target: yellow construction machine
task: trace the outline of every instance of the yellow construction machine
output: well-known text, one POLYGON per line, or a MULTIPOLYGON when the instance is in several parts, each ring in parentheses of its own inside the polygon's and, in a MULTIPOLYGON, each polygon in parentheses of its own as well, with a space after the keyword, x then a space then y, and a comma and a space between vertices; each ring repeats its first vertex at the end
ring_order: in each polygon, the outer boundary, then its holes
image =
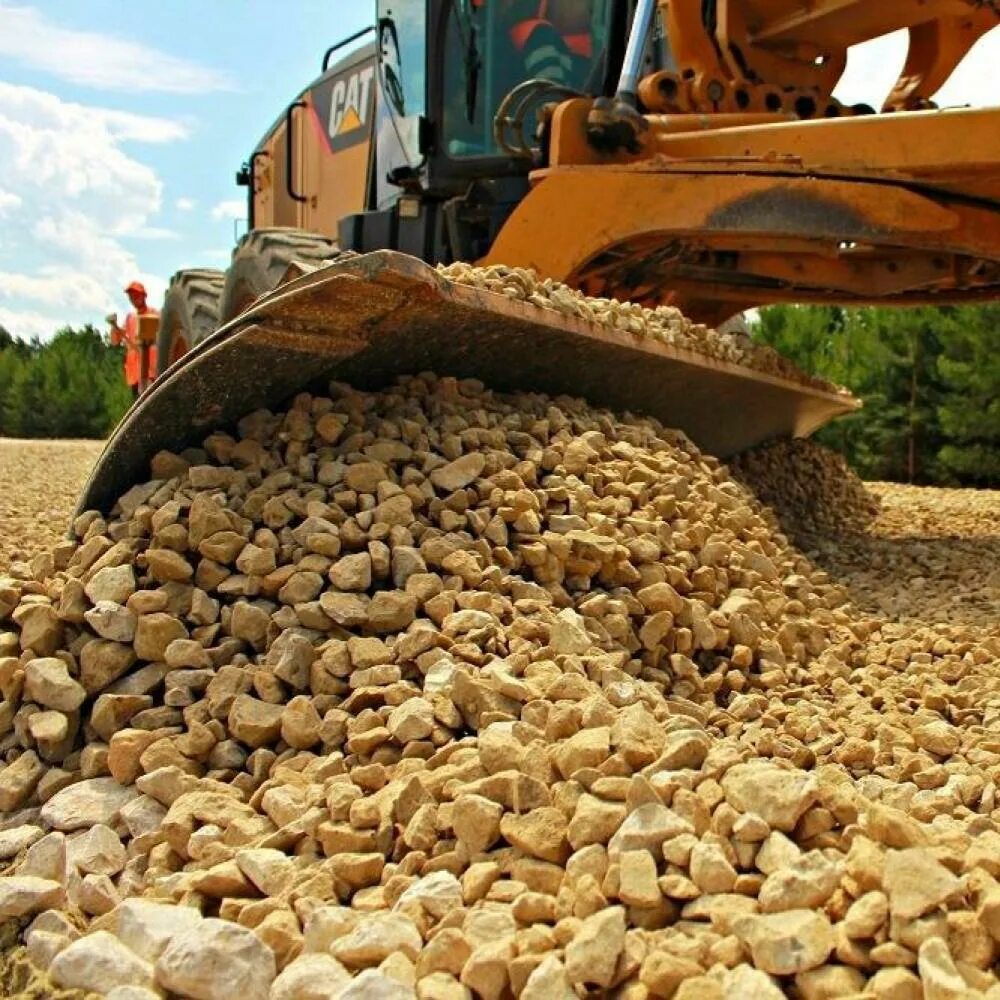
POLYGON ((248 191, 249 232, 234 252, 229 271, 181 271, 172 278, 164 304, 158 344, 163 374, 115 434, 82 503, 102 507, 145 470, 149 455, 332 376, 376 386, 407 370, 480 377, 495 387, 575 393, 597 403, 652 413, 722 456, 770 437, 806 433, 852 406, 845 397, 446 281, 431 265, 456 261, 523 266, 585 292, 648 305, 674 304, 695 320, 715 325, 750 307, 781 302, 912 304, 968 302, 1000 297, 1000 110, 936 109, 932 99, 980 38, 1000 23, 1000 0, 376 0, 372 27, 327 50, 321 76, 288 105, 237 175, 248 191), (903 28, 910 34, 903 73, 882 106, 845 106, 833 97, 853 46, 903 28))

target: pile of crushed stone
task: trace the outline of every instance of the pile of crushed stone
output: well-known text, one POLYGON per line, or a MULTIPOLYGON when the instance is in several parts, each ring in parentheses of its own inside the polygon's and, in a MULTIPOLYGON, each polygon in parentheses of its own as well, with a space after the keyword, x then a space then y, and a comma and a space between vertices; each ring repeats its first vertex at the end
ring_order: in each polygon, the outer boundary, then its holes
POLYGON ((151 480, 128 491, 108 519, 93 511, 75 520, 75 537, 35 563, 32 577, 0 579, 0 859, 0 914, 52 988, 133 1000, 169 995, 207 1000, 546 998, 995 997, 1000 915, 1000 835, 996 800, 999 638, 954 628, 925 636, 865 616, 773 526, 767 511, 723 466, 653 420, 623 420, 573 399, 496 395, 477 383, 421 375, 374 394, 334 384, 326 397, 299 395, 286 413, 257 412, 188 452, 155 456, 151 480))

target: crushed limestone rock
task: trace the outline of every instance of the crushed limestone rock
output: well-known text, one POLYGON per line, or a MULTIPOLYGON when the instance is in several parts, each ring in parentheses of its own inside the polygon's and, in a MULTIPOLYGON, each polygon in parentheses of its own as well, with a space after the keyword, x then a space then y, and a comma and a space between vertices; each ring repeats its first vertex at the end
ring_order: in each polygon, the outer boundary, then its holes
POLYGON ((571 399, 493 394, 478 383, 421 375, 374 394, 335 383, 327 396, 298 395, 286 413, 257 412, 180 455, 156 455, 151 481, 129 490, 109 517, 81 515, 55 569, 0 580, 0 836, 8 846, 0 894, 11 910, 7 924, 49 982, 125 1000, 162 994, 208 1000, 225 996, 367 998, 717 997, 1000 996, 1000 813, 997 804, 1000 636, 954 628, 916 641, 900 626, 857 614, 845 592, 775 531, 768 511, 720 464, 652 420, 624 420, 571 399))

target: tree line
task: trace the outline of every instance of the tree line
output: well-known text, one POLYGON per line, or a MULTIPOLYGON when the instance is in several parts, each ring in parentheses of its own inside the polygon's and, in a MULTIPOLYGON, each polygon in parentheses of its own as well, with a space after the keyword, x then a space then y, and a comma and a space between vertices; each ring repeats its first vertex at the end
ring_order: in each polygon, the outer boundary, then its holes
MULTIPOLYGON (((866 404, 860 413, 845 417, 819 432, 818 440, 842 452, 862 477, 925 484, 1000 487, 1000 305, 905 309, 773 306, 762 310, 752 328, 753 336, 794 360, 802 369, 848 387, 866 404)), ((0 326, 0 435, 15 437, 104 437, 127 410, 131 399, 122 377, 123 349, 110 346, 99 330, 89 324, 79 329, 63 328, 50 341, 16 339, 0 326)))
POLYGON ((816 439, 842 452, 863 478, 923 484, 1000 487, 1000 304, 979 306, 927 307, 905 309, 774 306, 763 310, 751 329, 754 336, 795 361, 802 369, 846 386, 865 403, 863 410, 820 430, 816 439))
POLYGON ((110 346, 100 331, 90 324, 78 329, 64 327, 49 341, 17 339, 0 325, 0 436, 30 438, 101 438, 106 436, 126 411, 132 399, 123 379, 123 349, 110 346))

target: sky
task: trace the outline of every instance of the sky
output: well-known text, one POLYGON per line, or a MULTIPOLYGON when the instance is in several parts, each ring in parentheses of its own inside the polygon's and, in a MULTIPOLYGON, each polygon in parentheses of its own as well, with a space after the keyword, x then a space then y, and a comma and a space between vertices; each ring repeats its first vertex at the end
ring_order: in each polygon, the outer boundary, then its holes
MULTIPOLYGON (((374 0, 35 0, 0 0, 0 324, 18 336, 47 338, 63 324, 100 323, 108 312, 128 309, 121 289, 134 278, 146 282, 153 304, 158 304, 172 272, 185 267, 226 267, 236 236, 245 230, 245 189, 235 187, 234 174, 274 119, 317 74, 324 49, 372 21, 374 0)), ((894 35, 855 49, 837 97, 877 104, 893 84, 905 57, 905 36, 894 35)), ((1000 60, 1000 28, 981 41, 938 98, 945 105, 986 104, 1000 60)))

